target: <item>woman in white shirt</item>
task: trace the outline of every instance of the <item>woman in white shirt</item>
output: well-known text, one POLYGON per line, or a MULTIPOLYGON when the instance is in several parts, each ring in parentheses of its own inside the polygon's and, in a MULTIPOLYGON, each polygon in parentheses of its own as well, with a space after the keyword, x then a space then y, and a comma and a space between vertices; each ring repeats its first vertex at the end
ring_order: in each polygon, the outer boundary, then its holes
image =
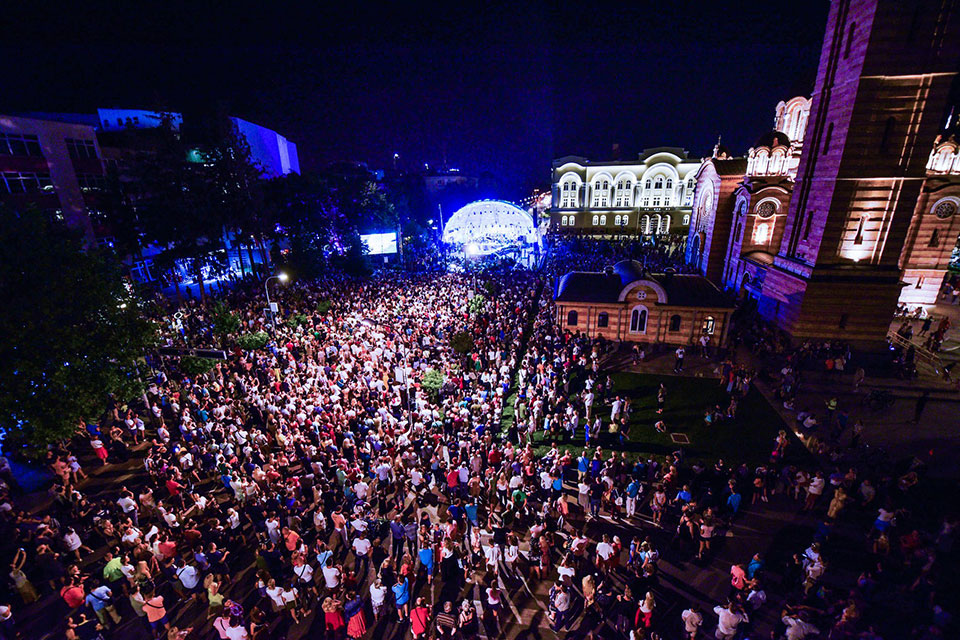
POLYGON ((383 609, 387 592, 387 588, 383 585, 380 577, 378 576, 370 586, 369 589, 371 600, 371 604, 375 620, 379 620, 383 609))

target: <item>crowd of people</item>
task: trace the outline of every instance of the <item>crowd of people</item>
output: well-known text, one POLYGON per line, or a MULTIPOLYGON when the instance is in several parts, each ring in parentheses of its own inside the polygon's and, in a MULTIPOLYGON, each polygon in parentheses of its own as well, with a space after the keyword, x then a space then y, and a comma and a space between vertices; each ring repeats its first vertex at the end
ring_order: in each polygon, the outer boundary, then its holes
MULTIPOLYGON (((772 637, 897 638, 876 624, 892 593, 925 639, 951 626, 950 606, 937 590, 939 558, 951 557, 956 520, 918 513, 913 506, 922 478, 871 468, 827 469, 785 430, 770 442, 770 462, 759 467, 732 460, 688 460, 682 450, 659 456, 627 456, 622 445, 636 436, 631 397, 618 390, 604 364, 605 344, 558 327, 549 282, 553 262, 541 273, 517 270, 457 275, 382 274, 366 280, 337 276, 288 286, 276 294, 287 318, 273 330, 254 289, 236 291, 226 298, 245 332, 271 331, 266 348, 246 351, 236 346, 206 374, 186 375, 175 358, 160 362, 143 406, 111 401, 98 422, 79 424, 75 439, 50 448, 47 461, 55 476, 49 509, 31 514, 9 496, 11 477, 0 510, 10 591, 0 610, 0 638, 33 637, 24 624, 71 638, 123 637, 252 639, 298 637, 491 638, 542 625, 575 637, 648 638, 746 637, 771 606, 780 608, 772 637), (716 548, 746 510, 765 510, 771 502, 790 505, 812 525, 810 537, 770 567, 761 548, 730 568, 729 598, 717 603, 689 600, 663 582, 664 563, 696 562, 706 572, 716 548), (867 536, 858 579, 846 580, 847 531, 860 526, 867 536), (39 598, 60 600, 29 621, 26 613, 39 598)), ((162 319, 170 342, 200 346, 213 338, 213 313, 193 303, 162 319)), ((749 390, 751 372, 726 360, 720 369, 733 406, 749 390)), ((668 397, 664 386, 657 393, 663 423, 674 407, 697 399, 668 397)), ((717 428, 735 420, 735 411, 706 409, 717 428)))

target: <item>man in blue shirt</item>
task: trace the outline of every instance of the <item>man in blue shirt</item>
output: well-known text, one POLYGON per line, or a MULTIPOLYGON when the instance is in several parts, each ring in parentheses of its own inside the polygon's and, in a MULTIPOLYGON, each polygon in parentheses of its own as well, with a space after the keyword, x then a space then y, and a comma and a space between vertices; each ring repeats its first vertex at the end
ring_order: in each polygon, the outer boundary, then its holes
POLYGON ((626 495, 626 517, 631 517, 635 515, 637 498, 640 491, 640 482, 634 477, 628 485, 625 491, 626 495))
POLYGON ((690 489, 688 485, 684 485, 682 489, 678 492, 674 500, 674 503, 682 502, 684 505, 689 504, 692 499, 692 495, 690 489))
POLYGON ((113 594, 110 588, 105 585, 101 585, 92 589, 85 599, 86 604, 93 610, 101 624, 105 627, 111 626, 107 616, 109 613, 109 618, 113 624, 119 624, 120 617, 112 603, 113 594))

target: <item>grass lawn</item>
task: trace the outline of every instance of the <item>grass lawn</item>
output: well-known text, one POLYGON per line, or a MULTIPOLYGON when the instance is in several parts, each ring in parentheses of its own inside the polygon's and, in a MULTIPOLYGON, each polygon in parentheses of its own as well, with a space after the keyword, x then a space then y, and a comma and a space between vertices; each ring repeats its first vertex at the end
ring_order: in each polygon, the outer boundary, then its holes
MULTIPOLYGON (((606 432, 606 425, 600 436, 605 449, 622 450, 630 457, 655 455, 662 456, 682 448, 688 460, 697 459, 712 461, 722 457, 728 465, 746 462, 752 466, 767 462, 779 429, 784 428, 782 420, 758 390, 752 389, 739 404, 735 419, 708 427, 703 420, 706 409, 718 404, 724 411, 728 405, 727 395, 717 379, 653 375, 627 372, 611 373, 614 383, 614 395, 629 396, 632 400, 629 439, 621 448, 617 439, 606 432), (657 433, 653 425, 661 417, 656 414, 656 392, 661 381, 666 385, 667 395, 663 417, 669 433, 657 433), (670 433, 684 433, 691 442, 686 445, 672 443, 670 433)), ((583 447, 583 432, 578 430, 576 441, 572 442, 565 440, 559 443, 561 449, 569 447, 576 456, 583 447)), ((610 409, 608 404, 598 406, 593 408, 603 418, 605 426, 609 421, 610 409)), ((549 441, 541 441, 542 433, 534 435, 534 443, 543 442, 536 448, 539 454, 549 451, 549 441)), ((798 443, 790 449, 803 449, 798 443)))

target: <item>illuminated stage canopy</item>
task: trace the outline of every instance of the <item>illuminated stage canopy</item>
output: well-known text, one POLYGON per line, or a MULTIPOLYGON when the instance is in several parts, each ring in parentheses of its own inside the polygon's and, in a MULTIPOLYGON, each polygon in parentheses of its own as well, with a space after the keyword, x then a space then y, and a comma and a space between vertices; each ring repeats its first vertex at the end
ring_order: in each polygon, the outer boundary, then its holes
POLYGON ((481 200, 469 204, 456 211, 447 222, 443 231, 443 241, 448 244, 462 247, 466 254, 476 256, 493 254, 508 248, 524 248, 530 245, 539 244, 540 240, 534 220, 531 214, 508 202, 496 200, 481 200))

